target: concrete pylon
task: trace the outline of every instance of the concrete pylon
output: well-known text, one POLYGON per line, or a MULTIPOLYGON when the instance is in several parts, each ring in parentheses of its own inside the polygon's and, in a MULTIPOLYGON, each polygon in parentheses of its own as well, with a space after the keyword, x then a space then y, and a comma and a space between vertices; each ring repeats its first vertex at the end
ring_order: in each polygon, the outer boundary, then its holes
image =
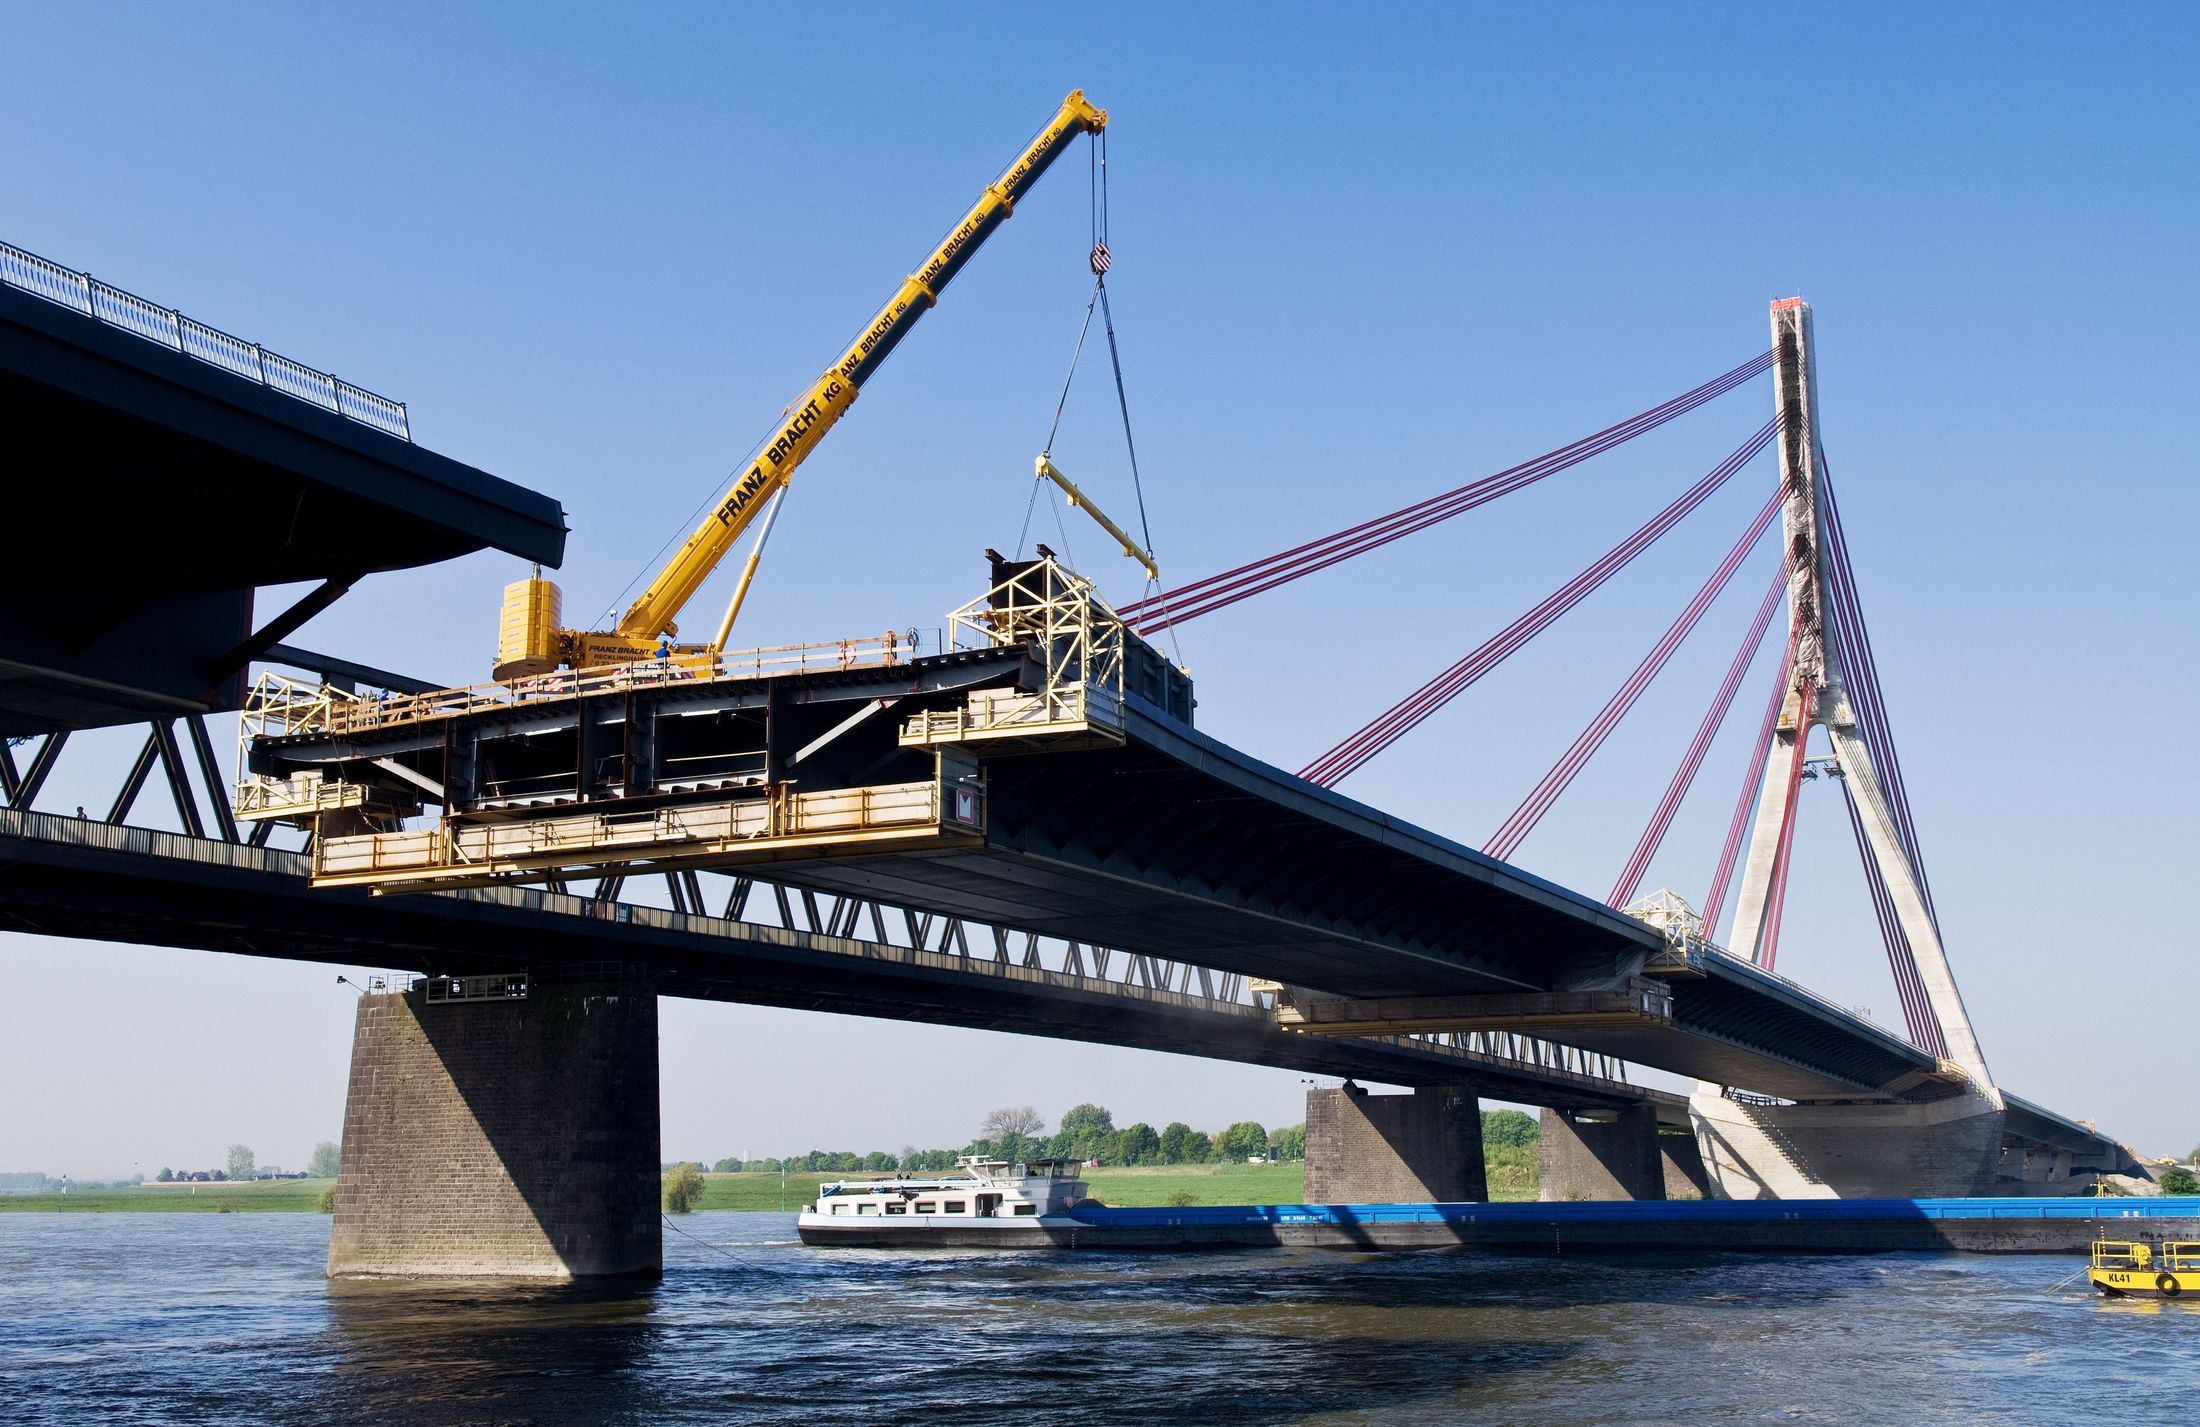
POLYGON ((2005 1114, 1950 968, 1916 869, 1903 851, 1889 798, 1857 727, 1839 654, 1826 635, 1827 562, 1823 539, 1827 524, 1818 461, 1819 423, 1811 310, 1801 298, 1772 303, 1783 529, 1790 607, 1789 680, 1768 758, 1728 945, 1734 953, 1764 965, 1769 901, 1791 832, 1811 728, 1824 727, 1865 833, 1866 849, 1887 889, 1932 1014, 1944 1032, 1948 1059, 1961 1068, 1967 1081, 1960 1093, 1935 1101, 1779 1105, 1729 1095, 1723 1086, 1702 1084, 1690 1100, 1689 1115, 1713 1195, 1732 1198, 1963 1195, 1990 1192, 2000 1156, 2005 1114))
POLYGON ((1542 1112, 1538 1151, 1539 1198, 1545 1202, 1576 1200, 1660 1200, 1666 1197, 1664 1167, 1659 1151, 1656 1109, 1646 1103, 1615 1110, 1577 1113, 1545 1108, 1542 1112))
POLYGON ((1762 963, 1766 910, 1784 834, 1795 813, 1797 759, 1805 754, 1811 727, 1827 729, 1837 763, 1858 806, 1868 849, 1889 892, 1931 1008, 1945 1035, 1949 1058, 1962 1067, 1976 1088, 1990 1092, 1993 1084, 1915 870, 1901 848, 1890 803, 1852 715, 1839 657, 1825 633, 1826 562, 1822 539, 1825 523, 1817 465, 1818 412, 1811 310, 1801 298, 1788 298, 1772 303, 1783 534, 1789 573, 1791 675, 1765 772, 1728 945, 1737 954, 1762 963))

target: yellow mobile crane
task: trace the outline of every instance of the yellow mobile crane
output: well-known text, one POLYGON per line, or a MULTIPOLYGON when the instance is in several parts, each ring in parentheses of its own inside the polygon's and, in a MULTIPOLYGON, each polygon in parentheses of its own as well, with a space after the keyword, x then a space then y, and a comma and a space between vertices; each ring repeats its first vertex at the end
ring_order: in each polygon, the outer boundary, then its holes
POLYGON ((557 586, 537 575, 506 588, 494 677, 506 680, 547 673, 562 666, 578 669, 630 663, 655 658, 663 646, 672 654, 715 657, 723 647, 753 577, 762 547, 791 476, 855 399, 864 383, 1018 201, 1076 135, 1103 130, 1108 118, 1078 91, 1071 91, 1049 123, 959 222, 929 259, 913 274, 835 364, 786 410, 784 424, 610 631, 592 632, 560 628, 561 598, 557 586), (768 506, 767 516, 714 639, 706 645, 660 645, 677 634, 676 617, 736 541, 768 506))

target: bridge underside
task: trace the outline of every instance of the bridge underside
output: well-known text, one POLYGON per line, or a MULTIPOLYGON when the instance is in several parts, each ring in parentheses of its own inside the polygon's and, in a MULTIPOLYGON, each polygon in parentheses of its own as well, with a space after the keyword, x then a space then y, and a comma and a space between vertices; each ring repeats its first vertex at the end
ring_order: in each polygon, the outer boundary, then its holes
POLYGON ((1398 1038, 1313 1039, 1284 1032, 1254 1007, 988 960, 513 887, 395 898, 309 886, 298 854, 0 809, 0 929, 41 935, 129 942, 442 975, 483 975, 523 968, 629 967, 648 977, 657 994, 917 1021, 1186 1054, 1391 1084, 1464 1086, 1485 1097, 1542 1105, 1600 1108, 1655 1098, 1677 1115, 1681 1099, 1562 1068, 1468 1056, 1448 1047, 1398 1038))
MULTIPOLYGON (((0 927, 25 933, 193 947, 244 954, 465 976, 541 967, 554 976, 641 975, 655 993, 922 1021, 1235 1060, 1380 1083, 1464 1089, 1476 1095, 1598 1115, 1654 1109, 1645 1125, 1688 1123, 1683 1098, 1564 1069, 1463 1054, 1452 1048, 1394 1037, 1311 1037, 1287 1032, 1256 1007, 1116 984, 1013 964, 512 887, 391 898, 308 886, 303 857, 256 847, 0 809, 0 927)), ((2130 1172, 2131 1156, 2116 1142, 2022 1099, 2008 1097, 2000 1170, 2004 1181, 2029 1181, 2032 1192, 2069 1192, 2075 1172, 2130 1172)))
MULTIPOLYGON (((531 1161, 511 1224, 538 1221, 526 1252, 557 1272, 649 1270, 655 1123, 569 1214, 567 1161, 654 1094, 654 997, 665 994, 906 1019, 1230 1059, 1436 1090, 1445 1137, 1472 1134, 1472 1094, 1580 1112, 1644 1167, 1656 1162, 1658 1124, 1689 1115, 1717 1190, 1916 1194, 1932 1173, 1984 1190, 1998 1174, 2065 1182, 2077 1158, 2124 1166, 2122 1147, 2031 1103, 1970 1090, 1936 1058, 1753 965, 1688 949, 1606 906, 1267 766, 1190 729, 1189 682, 1133 636, 1112 688, 1079 656, 1083 726, 1074 738, 969 733, 976 710, 1061 696, 1059 647, 1015 644, 1014 596, 980 616, 993 646, 898 663, 682 682, 670 665, 581 685, 507 686, 399 717, 255 743, 253 772, 363 796, 317 826, 313 868, 289 853, 0 810, 0 928, 464 976, 530 969, 561 989, 521 1015, 472 1011, 399 1042, 363 1034, 352 1111, 382 1115, 372 1139, 411 1144, 428 1118, 498 1140, 444 1162, 493 1175, 531 1161), (1019 965, 533 890, 512 882, 748 866, 780 885, 1253 977, 1342 1001, 1439 1003, 1461 1023, 1618 997, 1624 1014, 1576 1014, 1567 1044, 1710 1082, 1692 1103, 1593 1075, 1396 1037, 1294 1034, 1265 1009, 1019 965), (630 1013, 611 1056, 556 1054, 606 996, 630 1013), (414 1103, 375 1092, 398 1064, 451 1070, 454 1092, 414 1103), (622 1074, 576 1091, 560 1074, 598 1059, 625 1063, 622 1074), (478 1112, 515 1088, 535 1101, 500 1131, 478 1112), (536 1122, 590 1095, 562 1141, 543 1141, 536 1122), (381 858, 410 838, 427 862, 394 878, 381 858), (423 896, 369 896, 409 875, 423 896), (1889 1135, 1917 1154, 1887 1171, 1889 1135), (400 826, 433 805, 431 830, 400 826), (1797 1103, 1758 1104, 1736 1086, 1797 1103)), ((20 468, 0 597, 43 614, 0 632, 0 734, 42 733, 238 707, 247 665, 364 575, 492 547, 555 565, 564 535, 556 503, 66 309, 0 288, 0 401, 20 468), (255 620, 257 588, 316 584, 283 615, 255 620), (80 597, 86 530, 112 579, 80 597)), ((338 1207, 344 1262, 369 1269, 410 1253, 411 1214, 364 1218, 338 1207)), ((375 1203, 402 1209, 417 1172, 397 1164, 375 1203)))
POLYGON ((0 626, 0 736, 73 729, 240 707, 259 587, 324 581, 323 602, 366 573, 418 566, 489 547, 553 565, 562 555, 563 518, 555 501, 59 305, 0 285, 0 427, 11 472, 0 604, 19 615, 0 626))

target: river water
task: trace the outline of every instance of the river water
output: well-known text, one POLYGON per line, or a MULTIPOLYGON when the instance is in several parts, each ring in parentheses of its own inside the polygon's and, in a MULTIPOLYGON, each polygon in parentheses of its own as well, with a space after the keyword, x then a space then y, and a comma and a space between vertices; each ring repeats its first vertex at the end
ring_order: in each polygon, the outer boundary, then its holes
POLYGON ((2064 1258, 1647 1254, 1599 1258, 1265 1251, 1157 1256, 924 1254, 802 1249, 788 1215, 702 1213, 668 1233, 663 1282, 619 1291, 498 1285, 332 1284, 321 1277, 329 1220, 316 1214, 0 1214, 0 1423, 881 1424, 989 1410, 991 1423, 1666 1423, 1670 1422, 2011 1423, 2192 1420, 2200 1400, 2200 1304, 2097 1300, 2064 1258))

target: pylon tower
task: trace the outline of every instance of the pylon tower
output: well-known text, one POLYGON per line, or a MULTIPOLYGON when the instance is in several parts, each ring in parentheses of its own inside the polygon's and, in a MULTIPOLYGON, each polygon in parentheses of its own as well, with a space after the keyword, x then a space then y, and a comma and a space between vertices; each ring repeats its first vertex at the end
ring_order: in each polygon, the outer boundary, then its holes
POLYGON ((1793 838, 1800 775, 1812 727, 1825 729, 1838 767, 1856 804, 1867 848, 1887 889, 1931 1011, 1941 1027, 1948 1053, 1981 1091, 1991 1091, 1992 1081, 1952 972, 1917 869, 1904 849, 1890 802, 1852 712, 1839 650, 1826 634, 1827 556, 1823 540, 1827 525, 1819 463, 1819 412, 1811 307, 1799 297, 1772 303, 1783 536, 1788 569, 1790 624, 1789 682, 1768 760, 1742 877, 1730 948, 1764 965, 1776 934, 1767 917, 1793 838))

